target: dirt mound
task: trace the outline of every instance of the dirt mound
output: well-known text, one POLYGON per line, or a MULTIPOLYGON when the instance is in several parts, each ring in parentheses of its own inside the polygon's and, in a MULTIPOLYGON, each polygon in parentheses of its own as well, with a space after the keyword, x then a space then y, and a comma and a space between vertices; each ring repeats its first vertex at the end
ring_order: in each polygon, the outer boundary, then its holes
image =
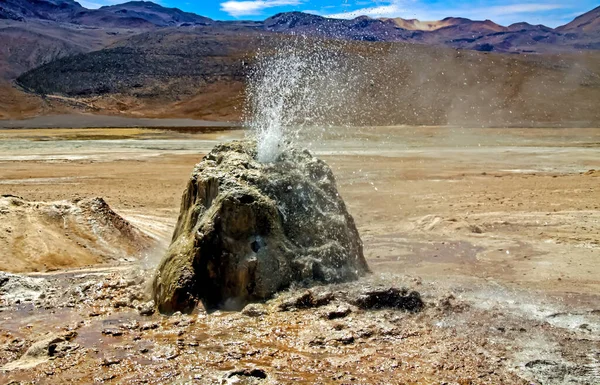
POLYGON ((137 229, 113 211, 102 198, 52 202, 29 202, 15 196, 1 196, 0 201, 0 251, 0 270, 15 272, 42 271, 110 262, 136 259, 142 255, 144 251, 154 246, 154 240, 137 229))
POLYGON ((354 280, 368 271, 359 235, 354 222, 337 190, 331 169, 322 161, 315 158, 307 151, 289 150, 273 163, 261 163, 256 160, 256 143, 239 141, 217 146, 196 166, 182 198, 181 211, 170 248, 158 269, 154 285, 155 300, 161 311, 192 310, 200 299, 206 307, 242 308, 247 302, 264 300, 293 283, 309 284, 315 282, 334 283, 354 280))

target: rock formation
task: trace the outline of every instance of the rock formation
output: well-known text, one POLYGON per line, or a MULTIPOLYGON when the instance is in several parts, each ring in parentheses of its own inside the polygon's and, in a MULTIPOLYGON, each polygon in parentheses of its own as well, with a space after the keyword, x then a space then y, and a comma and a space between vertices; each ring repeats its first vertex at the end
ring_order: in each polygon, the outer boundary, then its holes
POLYGON ((78 334, 73 331, 68 331, 57 334, 55 333, 49 333, 42 339, 33 343, 20 359, 9 363, 0 369, 4 371, 21 370, 30 369, 53 358, 59 357, 63 357, 70 352, 79 349, 79 345, 71 342, 78 334))
POLYGON ((32 202, 13 196, 0 196, 0 250, 10 250, 10 253, 0 254, 0 270, 16 273, 35 271, 41 271, 84 266, 122 260, 133 260, 139 258, 148 250, 156 245, 156 241, 133 226, 126 220, 113 211, 102 198, 80 199, 69 201, 43 202, 32 202))
POLYGON ((307 151, 292 149, 286 152, 274 163, 261 163, 256 160, 256 146, 254 142, 237 141, 216 146, 195 168, 182 198, 180 214, 170 247, 159 266, 153 283, 154 299, 161 312, 191 311, 200 300, 208 308, 240 309, 248 302, 264 300, 295 283, 306 284, 313 282, 330 283, 354 280, 369 270, 363 255, 361 240, 353 220, 337 191, 332 171, 324 162, 314 157, 307 151))

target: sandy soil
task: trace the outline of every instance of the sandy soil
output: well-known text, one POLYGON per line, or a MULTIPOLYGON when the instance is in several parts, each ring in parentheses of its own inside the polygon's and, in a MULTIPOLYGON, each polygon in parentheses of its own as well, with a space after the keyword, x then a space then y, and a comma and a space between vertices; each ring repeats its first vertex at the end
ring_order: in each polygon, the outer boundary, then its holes
MULTIPOLYGON (((241 358, 227 358, 212 368, 218 372, 233 369, 239 363, 262 365, 284 383, 295 381, 286 367, 297 358, 302 362, 297 382, 315 383, 308 373, 318 373, 322 356, 339 363, 322 383, 365 383, 501 383, 519 383, 523 378, 534 383, 599 383, 600 299, 600 202, 598 198, 599 170, 600 129, 469 129, 425 127, 382 127, 349 131, 339 130, 321 136, 311 148, 332 166, 342 193, 359 227, 369 263, 378 278, 383 273, 388 284, 410 283, 436 303, 448 292, 478 310, 462 314, 460 323, 469 327, 437 330, 435 324, 448 321, 433 311, 406 319, 406 332, 419 334, 409 347, 397 339, 378 336, 363 341, 353 357, 345 349, 324 352, 314 347, 283 350, 282 361, 244 358, 252 346, 267 355, 268 346, 258 348, 255 342, 243 339, 244 352, 232 352, 241 337, 217 337, 227 332, 215 324, 222 322, 239 329, 258 327, 277 341, 269 325, 248 323, 241 315, 227 314, 219 321, 201 321, 209 340, 225 348, 201 345, 216 355, 242 354, 241 358), (397 377, 389 377, 391 369, 373 358, 426 347, 435 351, 441 339, 450 344, 462 342, 466 362, 483 353, 483 368, 490 368, 491 362, 506 361, 490 372, 462 372, 455 376, 424 361, 412 378, 408 369, 397 377), (532 332, 504 335, 501 340, 485 326, 518 330, 519 323, 532 332), (579 368, 588 374, 556 374, 557 364, 579 368), (508 354, 490 346, 520 337, 508 354), (340 363, 343 357, 365 363, 366 367, 340 363), (427 331, 413 331, 421 321, 427 331), (541 375, 533 369, 540 365, 547 369, 541 375)), ((0 194, 14 194, 29 200, 49 201, 101 195, 115 211, 143 229, 168 239, 178 212, 180 196, 194 164, 217 142, 244 136, 238 131, 202 134, 161 130, 128 129, 83 131, 0 131, 0 194)), ((30 379, 70 379, 70 365, 82 365, 77 379, 106 375, 120 382, 137 383, 135 378, 91 362, 64 361, 61 368, 46 376, 43 369, 27 375, 10 373, 5 378, 30 379)), ((48 314, 34 312, 22 320, 10 305, 0 317, 12 320, 4 335, 20 336, 25 346, 36 338, 24 328, 32 319, 43 325, 57 321, 48 314)), ((194 377, 187 360, 199 356, 197 351, 176 359, 162 358, 146 363, 156 369, 168 367, 174 377, 184 374, 194 377)), ((100 327, 89 316, 89 307, 77 305, 69 314, 92 328, 100 327)), ((168 328, 143 339, 164 347, 175 339, 168 328)), ((101 316, 102 322, 122 322, 136 318, 112 309, 101 316)), ((115 353, 101 342, 82 341, 86 348, 115 353)), ((312 313, 301 313, 297 321, 313 331, 312 313)), ((292 342, 301 337, 301 328, 285 330, 292 342)), ((274 328, 280 314, 272 311, 266 322, 274 328)), ((206 379, 217 373, 198 369, 198 379, 206 379)), ((2 250, 0 258, 12 258, 9 250, 2 250)), ((131 347, 128 337, 121 338, 119 344, 131 347)), ((451 349, 445 352, 438 360, 449 360, 451 349)), ((194 327, 184 333, 204 333, 194 327)), ((146 378, 151 384, 161 380, 146 378)))
POLYGON ((192 127, 196 128, 227 127, 238 126, 239 123, 220 122, 194 119, 157 119, 136 117, 113 116, 109 116, 86 114, 64 114, 62 115, 44 116, 25 119, 0 119, 0 128, 20 128, 24 129, 39 128, 78 128, 82 127, 93 128, 110 128, 139 127, 192 127))
MULTIPOLYGON (((585 172, 599 168, 600 129, 537 129, 471 130, 399 127, 361 130, 352 134, 342 131, 324 138, 314 150, 328 161, 334 170, 341 190, 360 229, 372 265, 414 274, 467 274, 535 288, 593 293, 600 291, 599 271, 594 261, 600 256, 600 202, 597 196, 598 174, 585 172)), ((119 213, 142 222, 155 217, 163 224, 173 223, 176 218, 181 194, 194 164, 217 142, 242 137, 244 133, 237 131, 203 134, 161 130, 127 129, 109 130, 92 129, 88 130, 0 130, 1 145, 0 192, 36 201, 51 201, 93 196, 101 196, 119 213)))

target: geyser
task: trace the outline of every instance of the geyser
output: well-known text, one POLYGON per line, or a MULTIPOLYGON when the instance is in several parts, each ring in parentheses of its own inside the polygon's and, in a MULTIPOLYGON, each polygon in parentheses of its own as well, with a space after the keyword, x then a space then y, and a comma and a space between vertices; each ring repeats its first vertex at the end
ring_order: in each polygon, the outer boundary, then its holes
POLYGON ((330 283, 354 280, 368 271, 357 228, 337 190, 332 170, 323 162, 307 152, 291 148, 278 155, 276 163, 259 162, 256 141, 238 141, 216 146, 195 168, 182 198, 180 214, 170 247, 158 268, 153 285, 155 302, 161 312, 190 311, 201 301, 208 308, 240 308, 248 302, 264 300, 293 284, 330 283))
POLYGON ((251 129, 250 134, 257 142, 257 159, 262 162, 274 162, 280 154, 297 145, 300 140, 318 141, 328 127, 334 124, 340 115, 349 116, 354 104, 352 100, 356 97, 357 69, 350 66, 343 42, 328 42, 302 37, 298 37, 273 49, 266 49, 258 52, 253 68, 248 77, 245 124, 251 129))
POLYGON ((330 43, 326 46, 300 38, 293 44, 259 52, 248 80, 246 122, 251 129, 253 140, 219 145, 212 150, 195 168, 182 199, 180 214, 171 244, 157 271, 153 285, 155 301, 161 312, 190 311, 200 300, 208 308, 240 308, 248 302, 266 300, 275 293, 294 284, 333 283, 354 280, 368 271, 359 235, 353 220, 338 192, 331 169, 308 152, 296 149, 297 140, 307 127, 327 127, 327 120, 334 111, 343 113, 346 104, 347 85, 352 84, 352 71, 347 70, 341 47, 330 43))

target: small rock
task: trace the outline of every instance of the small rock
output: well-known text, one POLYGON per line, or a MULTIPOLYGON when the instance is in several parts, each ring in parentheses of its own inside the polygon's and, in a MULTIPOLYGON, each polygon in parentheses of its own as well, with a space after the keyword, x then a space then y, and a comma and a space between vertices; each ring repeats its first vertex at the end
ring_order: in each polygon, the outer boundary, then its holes
POLYGON ((294 308, 297 309, 303 309, 314 308, 324 306, 328 304, 335 299, 335 295, 330 292, 322 293, 318 295, 313 294, 309 289, 302 294, 296 297, 286 301, 279 306, 281 311, 286 311, 294 308))
POLYGON ((150 322, 143 324, 140 327, 141 332, 142 331, 151 330, 159 328, 160 324, 159 326, 158 322, 150 322))
POLYGON ((138 308, 138 313, 143 316, 149 316, 154 314, 155 310, 155 302, 152 300, 141 304, 138 308))
POLYGON ((249 377, 253 377, 262 379, 266 379, 267 378, 267 374, 263 369, 255 368, 253 369, 246 369, 238 370, 230 372, 227 376, 227 378, 230 378, 236 376, 249 377))
POLYGON ((346 326, 344 324, 340 323, 336 323, 332 326, 334 330, 340 331, 346 328, 346 326))
POLYGON ((115 301, 113 305, 115 309, 116 308, 120 308, 131 307, 131 303, 125 298, 120 298, 115 301))
POLYGON ((583 330, 589 331, 593 331, 592 330, 589 324, 584 323, 584 324, 579 325, 579 328, 583 330))
POLYGON ((108 328, 103 330, 102 329, 102 334, 116 337, 117 336, 122 336, 123 334, 123 332, 121 330, 117 329, 108 328))
POLYGON ((186 318, 181 320, 177 323, 177 326, 181 328, 185 328, 195 323, 195 320, 190 318, 186 318))
POLYGON ((525 367, 529 368, 533 368, 539 366, 556 366, 560 365, 557 362, 549 360, 537 359, 536 360, 530 361, 525 364, 525 367))
POLYGON ((117 358, 106 358, 106 357, 102 359, 101 366, 106 366, 106 367, 121 363, 121 360, 117 358))
POLYGON ((122 329, 131 330, 135 330, 139 329, 139 322, 135 320, 132 320, 132 321, 120 325, 119 327, 122 329))
POLYGON ((247 304, 242 311, 242 314, 249 317, 259 317, 265 315, 267 312, 264 307, 263 305, 255 304, 247 304))
POLYGON ((380 309, 387 308, 404 310, 414 312, 420 311, 425 306, 418 292, 414 291, 409 292, 407 288, 400 289, 392 287, 387 289, 381 289, 369 290, 362 293, 355 299, 351 302, 356 306, 362 309, 380 309))
POLYGON ((347 306, 338 306, 334 308, 326 311, 324 315, 326 319, 332 320, 336 319, 343 318, 350 314, 353 311, 347 306))
POLYGON ((49 334, 42 340, 35 342, 25 353, 19 360, 11 362, 3 367, 2 369, 8 371, 19 369, 27 369, 54 358, 57 357, 62 357, 68 353, 79 348, 79 345, 70 343, 77 335, 77 333, 73 331, 62 333, 63 334, 49 334))
POLYGON ((336 339, 336 341, 340 342, 346 345, 354 343, 355 339, 355 337, 354 336, 350 334, 346 334, 336 339))

